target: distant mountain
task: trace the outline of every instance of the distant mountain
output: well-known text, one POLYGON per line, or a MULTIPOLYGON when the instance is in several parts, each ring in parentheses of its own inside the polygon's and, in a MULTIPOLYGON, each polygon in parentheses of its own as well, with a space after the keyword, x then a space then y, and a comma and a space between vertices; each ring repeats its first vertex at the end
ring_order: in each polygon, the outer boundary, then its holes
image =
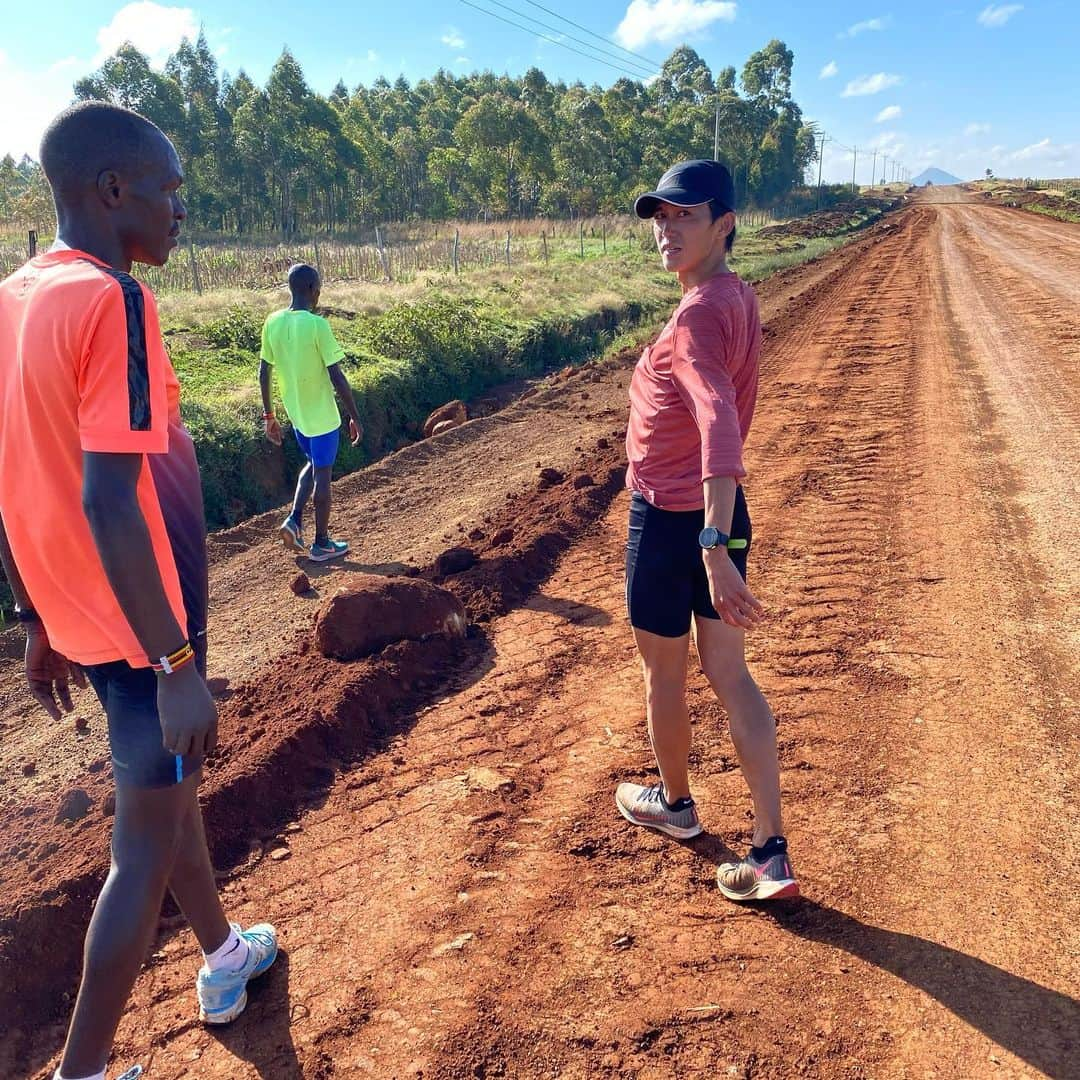
POLYGON ((963 183, 960 179, 937 168, 928 168, 914 178, 910 183, 914 186, 924 186, 928 184, 939 185, 950 185, 963 183))

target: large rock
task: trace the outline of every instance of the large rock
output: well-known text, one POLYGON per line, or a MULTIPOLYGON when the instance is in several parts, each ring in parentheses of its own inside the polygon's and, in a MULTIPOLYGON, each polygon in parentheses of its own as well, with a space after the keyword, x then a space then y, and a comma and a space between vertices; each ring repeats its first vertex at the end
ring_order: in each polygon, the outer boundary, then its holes
POLYGON ((393 578, 358 573, 325 602, 315 620, 315 643, 324 656, 342 660, 352 660, 370 655, 392 643, 403 640, 419 640, 434 634, 462 636, 467 626, 462 603, 449 592, 421 579, 393 578))
MULTIPOLYGON (((465 404, 460 400, 455 399, 431 413, 424 424, 423 431, 425 437, 431 437, 436 426, 450 422, 452 427, 460 426, 466 422, 468 418, 465 404)), ((450 430, 444 427, 440 430, 450 430)))

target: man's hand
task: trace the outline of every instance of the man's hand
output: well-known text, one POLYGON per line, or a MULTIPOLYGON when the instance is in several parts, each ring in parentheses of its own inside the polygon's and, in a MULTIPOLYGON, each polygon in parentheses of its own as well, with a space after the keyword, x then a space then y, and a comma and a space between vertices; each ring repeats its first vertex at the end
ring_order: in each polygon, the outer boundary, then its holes
POLYGON ((69 662, 67 658, 52 649, 44 627, 39 623, 26 623, 27 632, 25 656, 26 673, 31 695, 54 720, 61 719, 61 712, 71 712, 73 708, 69 685, 69 679, 82 689, 87 685, 85 676, 81 668, 69 662))
POLYGON ((281 446, 283 441, 282 429, 276 416, 264 418, 264 428, 265 434, 268 440, 275 445, 281 446))
POLYGON ((189 663, 172 675, 159 675, 157 698, 163 745, 167 752, 183 756, 208 753, 216 746, 218 717, 216 706, 205 682, 194 663, 189 663))
POLYGON ((716 611, 727 624, 742 629, 752 629, 763 618, 763 608, 748 588, 731 559, 726 548, 702 550, 702 555, 708 577, 711 601, 716 611))
POLYGON ((359 445, 363 435, 363 428, 357 421, 350 419, 348 423, 349 434, 351 445, 355 447, 359 445))

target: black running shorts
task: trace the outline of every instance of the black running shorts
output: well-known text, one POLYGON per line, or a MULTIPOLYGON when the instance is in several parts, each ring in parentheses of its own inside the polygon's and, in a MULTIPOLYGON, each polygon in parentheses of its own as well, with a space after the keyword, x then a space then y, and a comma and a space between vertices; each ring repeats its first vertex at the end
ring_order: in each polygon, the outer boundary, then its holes
MULTIPOLYGON (((704 510, 670 511, 654 507, 639 492, 632 492, 626 558, 626 599, 630 622, 635 628, 666 637, 681 637, 689 632, 692 615, 714 619, 720 619, 712 604, 698 536, 704 525, 704 510)), ((746 541, 746 547, 727 551, 745 581, 752 529, 742 485, 736 488, 731 538, 746 541)))
MULTIPOLYGON (((157 676, 151 667, 132 668, 125 660, 83 667, 106 713, 113 770, 116 782, 139 788, 167 787, 181 782, 203 765, 202 755, 179 756, 164 749, 157 705, 157 676)), ((192 641, 196 649, 196 661, 201 674, 205 673, 205 638, 197 638, 192 641)))

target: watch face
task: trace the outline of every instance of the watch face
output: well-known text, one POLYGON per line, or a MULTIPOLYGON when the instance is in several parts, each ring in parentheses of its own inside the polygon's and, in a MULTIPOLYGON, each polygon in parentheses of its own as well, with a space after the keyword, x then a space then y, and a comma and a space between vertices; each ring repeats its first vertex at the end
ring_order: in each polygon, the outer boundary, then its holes
POLYGON ((718 547, 721 535, 719 530, 714 527, 706 527, 699 533, 699 543, 702 548, 709 549, 718 547))

